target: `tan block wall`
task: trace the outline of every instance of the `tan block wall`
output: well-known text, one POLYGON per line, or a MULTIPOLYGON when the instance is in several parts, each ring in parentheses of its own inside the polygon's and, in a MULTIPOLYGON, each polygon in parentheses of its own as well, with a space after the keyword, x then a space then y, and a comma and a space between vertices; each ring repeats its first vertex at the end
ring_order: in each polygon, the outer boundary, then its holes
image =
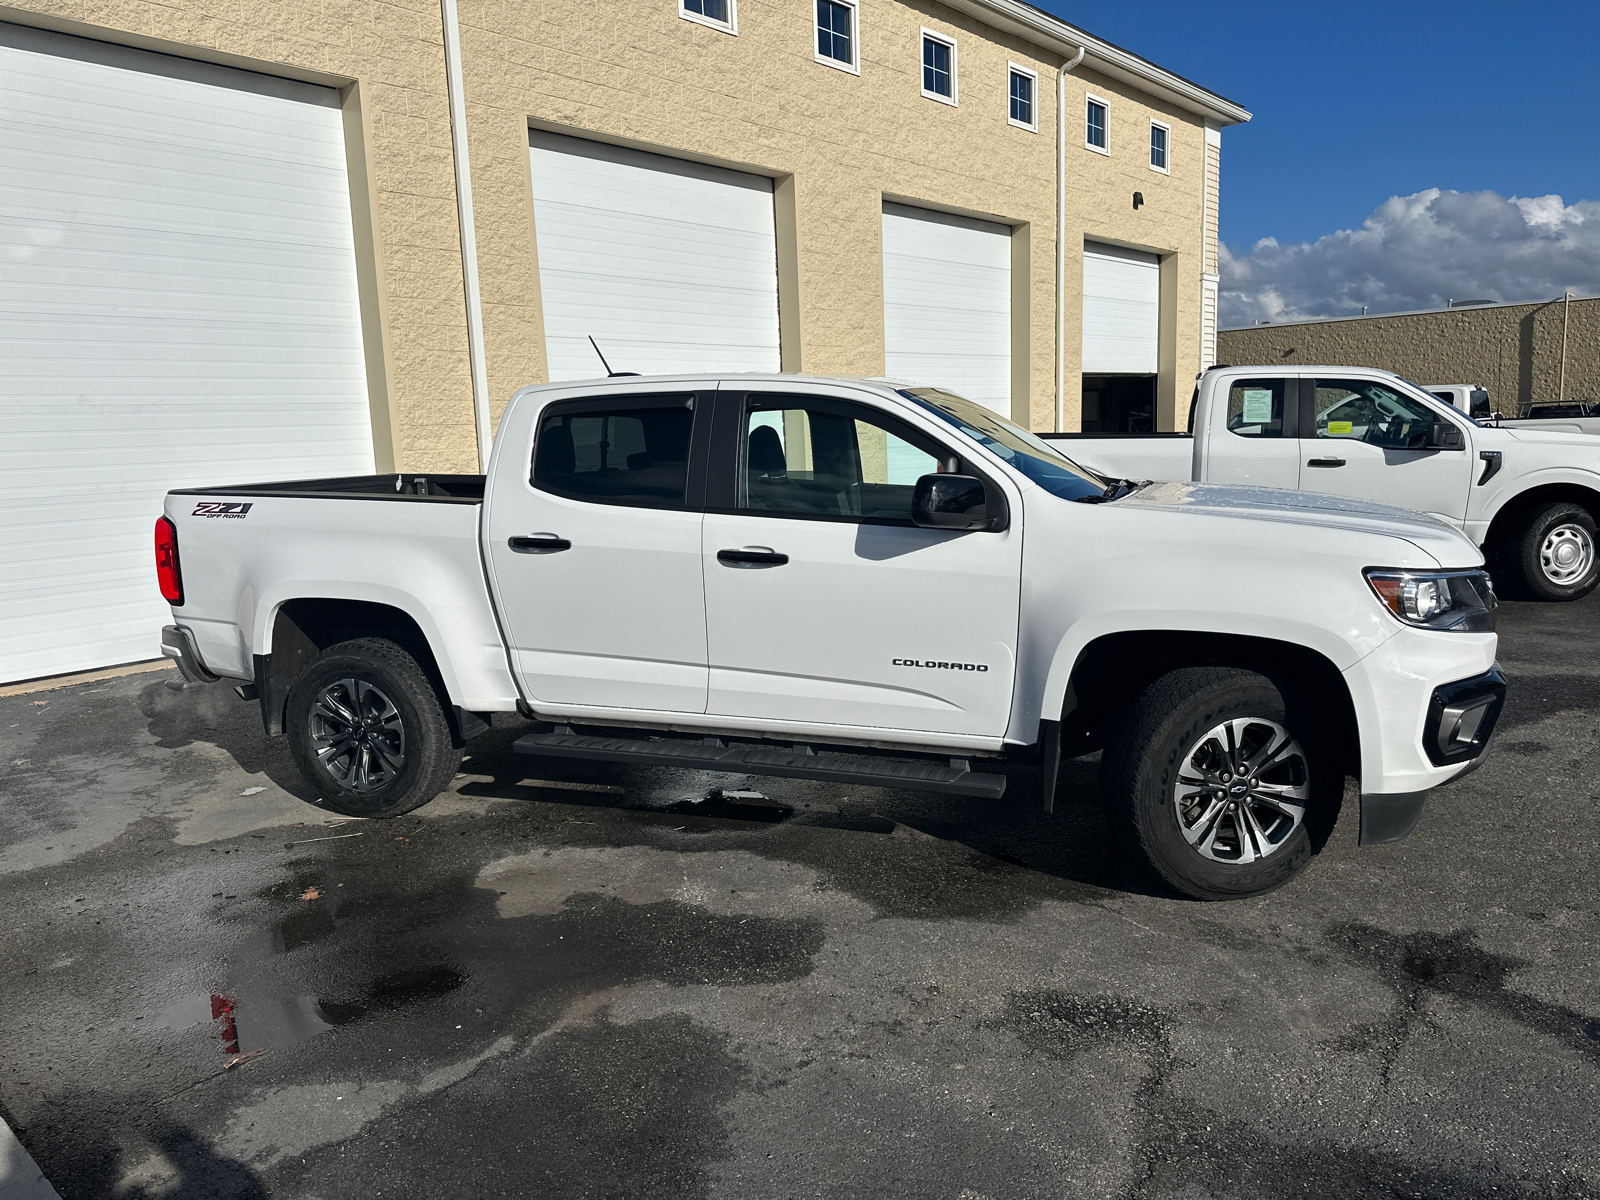
MULTIPOLYGON (((814 62, 810 0, 740 0, 737 37, 679 18, 675 0, 608 0, 604 5, 459 0, 490 400, 494 418, 515 388, 546 380, 527 137, 530 123, 746 168, 773 176, 793 197, 794 277, 784 296, 786 369, 876 375, 884 371, 880 210, 884 197, 996 219, 1023 230, 1014 295, 1022 308, 1021 414, 1041 429, 1052 427, 1055 359, 1055 59, 937 4, 861 0, 859 77, 814 62), (919 28, 924 24, 958 40, 959 108, 921 97, 919 28), (1038 134, 1007 124, 1007 63, 1013 61, 1038 71, 1038 134)), ((358 243, 379 465, 441 472, 477 469, 442 27, 438 0, 290 0, 248 6, 231 0, 34 0, 0 8, 0 18, 346 87, 358 243)), ((1176 299, 1164 325, 1163 411, 1181 422, 1199 357, 1205 149, 1202 119, 1082 69, 1068 80, 1066 428, 1078 428, 1081 345, 1081 242, 1087 237, 1161 252, 1176 299), (1110 157, 1082 148, 1084 94, 1091 90, 1109 102, 1110 157), (1170 177, 1147 168, 1150 117, 1171 125, 1170 177)))
POLYGON ((1600 299, 1572 301, 1566 314, 1561 301, 1336 321, 1225 330, 1219 336, 1219 361, 1235 365, 1282 364, 1369 366, 1393 371, 1420 384, 1472 383, 1484 385, 1497 409, 1507 415, 1526 404, 1555 402, 1560 396, 1563 319, 1567 317, 1565 397, 1600 402, 1600 299))

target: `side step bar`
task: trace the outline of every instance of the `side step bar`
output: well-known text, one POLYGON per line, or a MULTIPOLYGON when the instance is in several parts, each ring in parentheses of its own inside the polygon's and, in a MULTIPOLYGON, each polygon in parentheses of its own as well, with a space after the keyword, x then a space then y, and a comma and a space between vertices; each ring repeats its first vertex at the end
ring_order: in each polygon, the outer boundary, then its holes
POLYGON ((1005 775, 973 772, 964 758, 948 758, 949 766, 935 761, 919 761, 756 745, 729 745, 721 738, 709 737, 701 740, 625 738, 579 734, 559 725, 555 732, 525 734, 512 744, 516 753, 786 777, 945 793, 997 799, 1004 794, 1007 782, 1005 775))

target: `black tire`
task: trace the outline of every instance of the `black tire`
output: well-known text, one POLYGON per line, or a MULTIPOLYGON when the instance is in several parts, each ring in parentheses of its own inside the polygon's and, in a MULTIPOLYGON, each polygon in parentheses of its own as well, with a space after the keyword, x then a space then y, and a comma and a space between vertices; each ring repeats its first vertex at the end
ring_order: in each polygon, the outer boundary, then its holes
POLYGON ((336 644, 319 653, 289 690, 284 721, 295 762, 319 798, 312 803, 345 816, 391 819, 420 807, 445 789, 458 771, 463 751, 455 745, 439 691, 415 658, 398 644, 381 638, 359 638, 336 644), (345 748, 319 761, 318 752, 332 746, 345 748))
POLYGON ((1525 587, 1535 598, 1548 601, 1573 601, 1588 595, 1600 581, 1600 536, 1593 516, 1581 506, 1567 501, 1540 506, 1529 512, 1509 548, 1513 562, 1525 587), (1566 555, 1574 556, 1571 562, 1560 561, 1566 555))
POLYGON ((1311 706, 1287 705, 1283 693, 1263 675, 1235 668, 1198 667, 1175 670, 1155 680, 1139 697, 1103 762, 1103 789, 1108 815, 1128 846, 1179 893, 1199 901, 1255 897, 1281 886, 1307 865, 1337 816, 1344 776, 1325 725, 1311 706), (1272 764, 1242 776, 1230 768, 1262 754, 1272 764), (1221 728, 1237 736, 1236 753, 1209 735, 1221 728), (1190 788, 1183 779, 1208 779, 1207 788, 1190 788), (1278 803, 1302 809, 1299 818, 1291 817, 1278 803), (1283 745, 1272 763, 1272 745, 1283 745))

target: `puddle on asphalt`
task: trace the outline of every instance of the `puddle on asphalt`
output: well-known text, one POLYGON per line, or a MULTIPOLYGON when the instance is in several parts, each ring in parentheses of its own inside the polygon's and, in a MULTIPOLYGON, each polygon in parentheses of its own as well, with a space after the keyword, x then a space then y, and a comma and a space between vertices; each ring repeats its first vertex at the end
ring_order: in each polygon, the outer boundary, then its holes
POLYGON ((320 1016, 328 1025, 344 1025, 385 1010, 391 1010, 419 1001, 441 997, 458 989, 467 981, 464 975, 447 965, 434 967, 404 970, 380 978, 372 983, 361 998, 346 1001, 320 1000, 317 1005, 320 1016))
POLYGON ((680 801, 660 810, 671 814, 723 820, 733 820, 771 824, 781 823, 793 817, 795 811, 793 807, 771 799, 760 792, 714 788, 702 799, 680 801))

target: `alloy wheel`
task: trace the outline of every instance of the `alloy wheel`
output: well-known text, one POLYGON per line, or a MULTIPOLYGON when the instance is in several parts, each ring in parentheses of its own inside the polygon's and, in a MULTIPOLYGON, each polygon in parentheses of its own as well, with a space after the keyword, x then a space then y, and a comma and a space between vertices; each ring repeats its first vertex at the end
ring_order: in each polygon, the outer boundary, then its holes
POLYGON ((1230 864, 1248 864, 1276 853, 1302 824, 1310 796, 1310 774, 1302 747, 1281 724, 1265 718, 1247 717, 1223 721, 1199 738, 1182 757, 1172 798, 1180 830, 1190 846, 1207 859, 1230 864))
POLYGON ((309 734, 318 764, 343 788, 360 793, 373 792, 393 781, 405 766, 406 746, 402 716, 392 700, 379 688, 361 679, 347 678, 329 683, 316 694, 309 717, 309 734))

